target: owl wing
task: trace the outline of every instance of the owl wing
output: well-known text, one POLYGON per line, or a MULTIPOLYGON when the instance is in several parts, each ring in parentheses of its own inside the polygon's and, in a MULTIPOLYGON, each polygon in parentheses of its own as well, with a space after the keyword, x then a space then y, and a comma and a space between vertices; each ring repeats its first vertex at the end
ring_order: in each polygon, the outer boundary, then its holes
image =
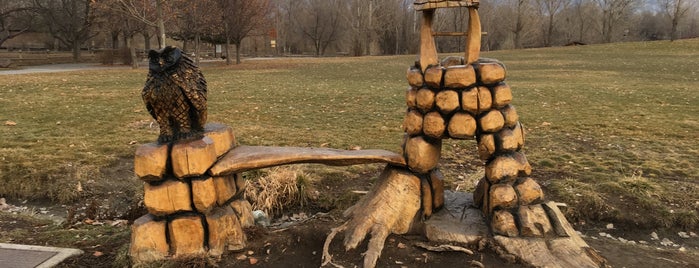
POLYGON ((157 117, 152 104, 154 99, 153 95, 154 87, 155 89, 155 84, 153 80, 153 77, 149 74, 145 85, 142 91, 142 98, 146 106, 146 108, 149 113, 153 118, 157 120, 157 117))
POLYGON ((195 115, 199 120, 199 121, 202 126, 206 123, 207 115, 207 85, 203 75, 199 69, 188 59, 181 61, 181 64, 186 64, 185 68, 179 68, 178 75, 183 78, 182 80, 181 89, 186 97, 194 108, 192 112, 196 113, 195 115))

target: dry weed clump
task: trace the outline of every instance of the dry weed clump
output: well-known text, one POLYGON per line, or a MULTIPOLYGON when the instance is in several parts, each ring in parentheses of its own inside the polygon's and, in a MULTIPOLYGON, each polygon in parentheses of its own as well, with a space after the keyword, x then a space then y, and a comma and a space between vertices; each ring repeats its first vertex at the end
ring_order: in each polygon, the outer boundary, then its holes
POLYGON ((254 210, 261 210, 270 215, 280 215, 284 209, 295 206, 306 206, 310 197, 310 181, 311 175, 298 166, 283 166, 271 168, 262 174, 257 178, 248 179, 245 194, 252 204, 254 210))

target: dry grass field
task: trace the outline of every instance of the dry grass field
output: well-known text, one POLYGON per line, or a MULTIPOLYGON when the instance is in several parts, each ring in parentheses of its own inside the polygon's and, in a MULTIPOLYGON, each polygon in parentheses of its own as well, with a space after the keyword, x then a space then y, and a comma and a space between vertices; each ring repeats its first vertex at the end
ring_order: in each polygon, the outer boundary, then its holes
MULTIPOLYGON (((699 39, 688 40, 614 44, 489 52, 482 56, 499 59, 508 66, 508 82, 513 88, 514 104, 527 131, 525 152, 534 169, 533 177, 543 185, 548 198, 568 204, 567 215, 572 222, 594 224, 613 223, 621 228, 695 230, 699 225, 699 61, 699 39)), ((0 196, 16 200, 34 199, 49 200, 64 204, 104 198, 113 203, 137 203, 141 185, 133 176, 131 159, 137 146, 157 139, 157 127, 144 108, 139 95, 147 73, 144 69, 70 72, 51 74, 0 75, 0 196)), ((398 151, 402 136, 401 124, 405 110, 404 93, 407 87, 405 72, 415 56, 248 60, 237 66, 208 65, 203 68, 209 87, 209 121, 232 125, 240 143, 250 145, 307 146, 347 149, 357 147, 398 151)), ((475 141, 446 141, 441 164, 450 188, 469 191, 482 174, 481 162, 476 158, 475 141)), ((341 186, 344 180, 357 179, 357 168, 326 168, 313 165, 303 167, 313 178, 341 186)), ((370 171, 377 171, 380 167, 369 167, 370 171)))

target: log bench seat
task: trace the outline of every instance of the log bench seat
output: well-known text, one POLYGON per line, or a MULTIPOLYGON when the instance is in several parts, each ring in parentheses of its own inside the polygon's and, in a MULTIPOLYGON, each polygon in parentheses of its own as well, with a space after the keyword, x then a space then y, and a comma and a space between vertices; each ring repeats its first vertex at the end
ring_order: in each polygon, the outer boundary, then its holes
POLYGON ((251 170, 276 166, 289 164, 308 163, 313 163, 337 166, 343 166, 374 163, 386 163, 398 166, 407 166, 403 156, 392 151, 374 149, 370 150, 345 150, 325 148, 284 147, 262 146, 238 146, 228 152, 210 168, 209 173, 213 176, 219 176, 251 170))

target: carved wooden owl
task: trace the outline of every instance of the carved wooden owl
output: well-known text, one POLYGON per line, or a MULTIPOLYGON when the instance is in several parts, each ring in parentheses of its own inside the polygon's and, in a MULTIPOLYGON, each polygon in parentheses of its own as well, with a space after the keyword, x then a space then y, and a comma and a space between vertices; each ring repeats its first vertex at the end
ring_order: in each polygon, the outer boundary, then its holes
POLYGON ((197 66, 178 48, 169 46, 157 51, 153 50, 149 51, 149 71, 145 85, 142 91, 142 97, 149 112, 157 122, 160 128, 159 143, 166 143, 189 138, 201 137, 207 117, 207 85, 203 75, 197 66))

